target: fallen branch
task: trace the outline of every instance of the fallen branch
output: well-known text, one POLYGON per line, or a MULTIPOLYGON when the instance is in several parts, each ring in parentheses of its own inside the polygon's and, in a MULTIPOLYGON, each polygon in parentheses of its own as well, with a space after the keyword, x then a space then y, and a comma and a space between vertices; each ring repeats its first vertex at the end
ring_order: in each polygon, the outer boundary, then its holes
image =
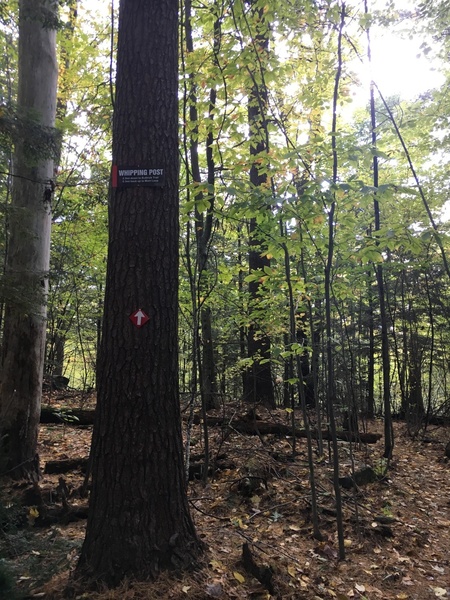
MULTIPOLYGON (((277 422, 268 422, 257 419, 243 419, 231 420, 225 417, 207 417, 207 425, 212 427, 219 426, 226 427, 244 434, 253 435, 264 435, 293 436, 292 426, 277 422)), ((92 425, 94 421, 94 417, 95 411, 86 409, 57 409, 49 407, 43 407, 41 413, 41 423, 64 423, 71 426, 86 425, 92 425)), ((358 433, 346 431, 338 431, 337 436, 339 440, 351 442, 359 442, 369 444, 375 444, 382 436, 381 434, 364 432, 358 433)), ((306 431, 303 429, 295 428, 295 434, 297 438, 307 438, 306 431)), ((330 440, 330 432, 327 430, 322 430, 322 439, 330 440)), ((194 418, 194 424, 200 424, 202 420, 200 415, 196 415, 194 418)), ((312 434, 313 438, 317 438, 317 433, 313 429, 312 434)))
POLYGON ((94 421, 95 409, 57 408, 49 406, 43 406, 41 409, 41 413, 40 422, 47 424, 51 423, 58 424, 64 424, 74 426, 80 426, 93 425, 94 421))
POLYGON ((88 457, 79 457, 74 459, 64 459, 47 461, 45 465, 44 472, 46 474, 60 474, 76 470, 80 470, 83 472, 85 472, 88 461, 88 457))
MULTIPOLYGON (((244 434, 253 435, 266 435, 270 434, 284 436, 289 436, 293 435, 292 426, 277 422, 267 422, 259 420, 250 421, 246 420, 239 420, 231 421, 221 417, 208 417, 207 422, 208 426, 225 426, 244 434)), ((337 434, 338 439, 344 441, 360 442, 368 444, 375 444, 382 436, 381 434, 364 432, 356 433, 345 431, 338 431, 337 434)), ((295 434, 297 438, 307 438, 306 430, 295 428, 295 434)), ((331 438, 329 430, 322 430, 322 438, 327 440, 331 438)), ((311 433, 313 438, 317 438, 317 432, 313 430, 311 433)), ((196 416, 194 420, 195 423, 200 423, 200 417, 196 416)))
POLYGON ((272 596, 275 592, 272 581, 273 575, 271 568, 266 566, 262 567, 258 566, 254 559, 249 547, 248 543, 244 543, 242 550, 242 563, 246 571, 258 580, 267 590, 272 596))

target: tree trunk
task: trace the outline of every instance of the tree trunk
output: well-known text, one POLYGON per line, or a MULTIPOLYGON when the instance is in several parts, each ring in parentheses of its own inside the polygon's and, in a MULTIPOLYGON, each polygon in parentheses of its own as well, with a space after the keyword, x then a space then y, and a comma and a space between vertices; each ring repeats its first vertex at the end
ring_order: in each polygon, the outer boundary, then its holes
MULTIPOLYGON (((252 74, 252 86, 249 92, 248 115, 250 142, 250 153, 252 161, 250 172, 250 185, 255 197, 263 196, 268 179, 264 168, 269 148, 266 116, 267 104, 267 91, 264 81, 264 61, 269 49, 268 25, 264 17, 264 9, 257 7, 255 0, 250 0, 257 33, 254 39, 254 46, 259 58, 254 58, 258 66, 252 74)), ((244 374, 244 400, 254 403, 259 402, 270 408, 276 408, 270 357, 270 338, 264 331, 261 316, 256 317, 262 287, 259 281, 251 281, 249 285, 250 311, 254 313, 248 331, 248 357, 254 361, 244 374)), ((270 266, 270 260, 263 251, 261 236, 256 217, 252 217, 249 223, 249 248, 248 261, 250 273, 262 270, 270 266)), ((258 210, 265 211, 270 210, 270 205, 258 199, 258 210)))
MULTIPOLYGON (((67 6, 69 10, 68 18, 62 29, 62 38, 59 42, 59 73, 58 92, 56 104, 56 121, 58 129, 63 130, 66 116, 69 98, 71 91, 71 83, 68 75, 73 56, 78 51, 74 45, 73 40, 78 17, 78 0, 67 0, 67 6)), ((65 317, 68 306, 68 301, 62 309, 59 302, 55 306, 52 299, 51 281, 48 303, 48 315, 47 338, 45 358, 45 372, 55 376, 63 375, 64 367, 66 336, 65 317)), ((61 136, 55 149, 55 173, 59 168, 61 163, 62 145, 63 138, 61 136)), ((58 208, 55 206, 56 219, 58 215, 58 208)))
MULTIPOLYGON (((202 348, 200 353, 194 357, 194 362, 198 357, 202 400, 205 410, 220 407, 217 398, 216 369, 212 334, 212 312, 210 307, 205 304, 205 299, 210 295, 213 278, 210 274, 211 268, 209 253, 213 232, 213 219, 215 203, 215 165, 213 153, 214 138, 213 133, 214 114, 216 106, 216 89, 212 85, 209 96, 209 113, 208 117, 209 125, 206 142, 206 159, 208 191, 206 197, 210 206, 203 212, 198 209, 199 204, 205 197, 204 191, 200 191, 195 194, 196 205, 195 210, 196 264, 196 279, 191 281, 191 285, 195 288, 193 309, 194 313, 194 335, 201 339, 202 348)), ((196 72, 189 72, 189 79, 190 85, 188 94, 189 108, 189 119, 192 130, 189 141, 190 175, 192 181, 198 184, 202 184, 199 153, 199 116, 197 92, 196 72)), ((185 4, 185 25, 186 49, 189 54, 194 52, 192 25, 192 2, 188 0, 185 4)), ((214 25, 214 53, 218 52, 221 37, 220 22, 217 18, 214 25)))
POLYGON ((207 410, 219 407, 217 392, 216 371, 212 327, 212 319, 210 307, 206 306, 201 309, 200 318, 201 316, 202 348, 202 382, 201 382, 205 405, 207 410))
MULTIPOLYGON (((325 279, 324 283, 325 301, 326 336, 327 374, 327 402, 329 426, 333 452, 333 484, 335 495, 336 517, 339 552, 339 560, 345 560, 344 530, 343 525, 342 500, 339 484, 339 456, 337 442, 337 437, 335 413, 336 391, 332 342, 333 338, 332 322, 331 318, 332 304, 331 298, 332 292, 332 270, 334 258, 334 243, 336 199, 335 192, 333 192, 332 201, 328 211, 328 250, 325 268, 325 279)), ((339 88, 342 70, 342 40, 345 17, 345 5, 341 6, 341 16, 338 34, 338 62, 335 77, 333 99, 332 134, 331 141, 333 160, 333 184, 336 185, 338 181, 338 157, 336 141, 337 123, 337 107, 339 95, 339 88)))
POLYGON ((111 192, 108 258, 104 320, 99 362, 97 411, 93 434, 91 507, 85 539, 75 576, 98 584, 115 585, 125 578, 149 579, 163 569, 180 569, 194 564, 201 549, 189 512, 184 474, 178 382, 178 153, 178 54, 177 50, 178 0, 122 0, 120 7, 116 91, 113 137, 113 167, 162 169, 164 179, 151 186, 135 185, 124 188, 118 180, 111 192), (147 323, 142 322, 142 311, 150 317, 147 323))
POLYGON ((375 415, 375 399, 374 395, 375 383, 375 338, 374 315, 374 300, 370 281, 368 281, 368 309, 367 307, 368 324, 367 331, 369 339, 367 362, 367 390, 366 415, 369 419, 373 419, 375 415))
MULTIPOLYGON (((410 338, 410 346, 408 372, 408 388, 406 416, 409 424, 416 425, 421 422, 425 413, 422 384, 423 357, 421 352, 419 334, 416 328, 416 321, 411 325, 410 338)), ((415 314, 411 311, 413 316, 415 314)))
POLYGON ((47 347, 45 365, 45 373, 55 376, 63 375, 64 365, 65 351, 66 337, 60 334, 57 328, 53 328, 53 333, 48 332, 47 339, 47 347))
POLYGON ((53 171, 54 127, 56 107, 57 70, 56 57, 56 20, 55 3, 49 0, 20 0, 19 5, 19 67, 18 108, 20 133, 16 139, 13 166, 14 181, 9 216, 9 241, 5 275, 8 297, 6 303, 2 355, 2 376, 0 388, 0 437, 5 455, 7 472, 10 476, 37 479, 39 475, 37 445, 44 358, 51 221, 51 203, 53 188, 53 171))
MULTIPOLYGON (((392 457, 394 441, 393 436, 390 388, 390 362, 389 331, 383 268, 382 264, 378 263, 375 267, 376 278, 379 302, 379 307, 381 331, 381 351, 383 382, 384 431, 385 435, 385 440, 384 457, 390 460, 392 457)), ((374 89, 374 85, 371 83, 370 90, 371 139, 373 149, 376 150, 378 144, 374 89)), ((375 232, 380 231, 381 225, 381 219, 379 203, 376 190, 373 199, 374 210, 375 232)), ((379 184, 379 166, 377 153, 375 151, 372 159, 373 173, 373 185, 375 190, 378 188, 379 184)), ((368 52, 369 64, 371 60, 371 51, 370 32, 367 28, 368 52)), ((367 1, 365 0, 365 11, 367 14, 367 1)), ((376 237, 376 245, 379 246, 379 241, 376 237)))

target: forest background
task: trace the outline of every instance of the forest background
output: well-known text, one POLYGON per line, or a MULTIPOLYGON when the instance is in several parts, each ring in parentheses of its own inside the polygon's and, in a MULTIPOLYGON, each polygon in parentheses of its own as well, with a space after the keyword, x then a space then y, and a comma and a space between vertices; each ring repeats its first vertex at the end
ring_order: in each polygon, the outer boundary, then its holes
MULTIPOLYGON (((280 6, 267 2, 194 4, 188 1, 182 5, 180 24, 180 257, 180 391, 192 405, 219 409, 237 398, 284 408, 289 416, 300 402, 315 408, 318 422, 332 405, 354 427, 356 417, 395 414, 406 418, 414 434, 433 418, 448 416, 447 322, 448 288, 446 196, 448 130, 446 61, 448 48, 447 5, 433 3, 398 9, 393 4, 373 9, 361 3, 287 3, 280 6), (385 97, 377 85, 367 86, 367 107, 352 108, 355 97, 360 98, 365 70, 370 68, 370 34, 374 28, 403 28, 406 36, 422 36, 421 50, 442 73, 442 85, 422 92, 418 98, 385 97)), ((117 15, 97 12, 91 3, 61 2, 58 42, 59 62, 58 127, 62 134, 52 194, 52 233, 45 371, 50 386, 65 384, 90 392, 94 387, 100 336, 106 263, 107 204, 111 165, 111 126, 114 97, 114 55, 117 15)), ((15 108, 17 72, 17 21, 14 2, 1 3, 2 75, 1 145, 3 212, 3 257, 8 254, 8 214, 12 184, 11 151, 14 136, 28 135, 15 108)), ((2 288, 5 302, 20 292, 22 305, 27 306, 26 292, 12 288, 5 278, 2 288)), ((392 457, 391 424, 387 418, 385 458, 392 457)))
MULTIPOLYGON (((390 4, 366 12, 362 3, 346 6, 338 59, 339 5, 289 3, 281 8, 261 3, 267 22, 271 22, 270 45, 262 63, 254 42, 256 25, 223 3, 200 6, 187 4, 180 37, 181 276, 180 281, 180 391, 190 394, 197 384, 198 363, 207 359, 198 350, 211 345, 210 383, 217 398, 236 398, 242 392, 242 373, 255 359, 247 353, 248 329, 270 338, 272 379, 286 381, 286 365, 297 352, 318 369, 315 393, 321 398, 326 388, 325 278, 330 239, 330 210, 335 203, 331 234, 334 254, 330 265, 332 350, 338 403, 351 403, 372 414, 382 409, 380 319, 375 265, 383 264, 390 348, 390 393, 394 413, 409 407, 436 412, 447 410, 446 278, 441 252, 446 250, 447 152, 448 139, 445 5, 425 4, 399 9, 390 4), (377 140, 374 148, 370 113, 360 102, 366 94, 369 107, 367 32, 371 27, 401 30, 407 38, 421 39, 421 51, 439 73, 441 85, 424 91, 415 99, 375 94, 377 140), (257 157, 266 183, 259 187, 249 182, 250 146, 246 100, 250 81, 258 75, 267 93, 265 124, 268 147, 257 157), (262 263, 249 272, 249 236, 256 220, 262 263), (373 171, 374 156, 378 159, 380 180, 375 194, 380 206, 379 229, 375 231, 373 171), (297 341, 289 341, 289 284, 297 320, 297 341), (247 288, 257 282, 257 299, 247 288), (335 90, 337 66, 341 75, 335 90), (337 129, 332 133, 333 110, 337 129)), ((91 3, 62 2, 58 38, 59 65, 58 126, 63 134, 52 209, 52 240, 45 373, 68 376, 71 386, 84 389, 94 387, 104 288, 114 69, 114 35, 111 16, 91 3)), ((17 75, 17 23, 13 3, 2 2, 2 133, 3 256, 7 256, 8 206, 12 182, 10 141, 17 115, 14 111, 17 75)), ((407 76, 416 80, 415 59, 412 55, 407 76)), ((276 386, 279 402, 287 393, 287 385, 276 386)))

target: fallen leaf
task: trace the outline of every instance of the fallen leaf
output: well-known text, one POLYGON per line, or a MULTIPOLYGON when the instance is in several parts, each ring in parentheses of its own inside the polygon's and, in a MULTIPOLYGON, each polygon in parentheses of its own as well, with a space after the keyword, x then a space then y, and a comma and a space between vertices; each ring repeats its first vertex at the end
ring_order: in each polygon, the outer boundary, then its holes
POLYGON ((236 571, 234 571, 233 574, 234 578, 241 584, 243 584, 245 581, 245 577, 240 573, 236 571))
POLYGON ((293 565, 289 565, 287 569, 288 572, 291 577, 296 578, 296 569, 293 565))
POLYGON ((329 559, 332 560, 337 558, 338 554, 337 550, 333 548, 330 545, 326 544, 322 551, 325 556, 329 559))
POLYGON ((232 517, 231 522, 233 525, 234 526, 241 529, 248 529, 248 525, 244 524, 241 518, 233 518, 232 517))
POLYGON ((439 587, 436 587, 432 588, 434 593, 436 597, 441 598, 443 598, 447 596, 447 590, 443 588, 439 587))
POLYGON ((443 574, 445 573, 445 569, 439 566, 432 565, 432 569, 438 572, 438 573, 443 574))
POLYGON ((37 507, 32 506, 31 508, 30 506, 29 512, 27 518, 29 525, 32 526, 34 525, 35 519, 39 517, 39 512, 37 508, 37 507))
POLYGON ((223 590, 222 586, 220 582, 215 582, 206 585, 206 590, 205 590, 207 595, 213 598, 219 598, 223 596, 223 590))
POLYGON ((364 593, 366 590, 365 586, 360 584, 355 584, 355 589, 360 593, 364 593))
POLYGON ((212 569, 219 571, 223 571, 224 569, 224 568, 221 562, 216 560, 211 560, 208 565, 212 567, 212 569))

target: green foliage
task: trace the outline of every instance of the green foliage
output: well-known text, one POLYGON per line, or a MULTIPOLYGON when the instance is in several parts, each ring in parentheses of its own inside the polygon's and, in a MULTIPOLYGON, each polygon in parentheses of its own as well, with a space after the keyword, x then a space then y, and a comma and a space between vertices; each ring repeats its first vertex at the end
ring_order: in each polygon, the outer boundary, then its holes
POLYGON ((53 128, 42 126, 39 122, 37 115, 20 112, 11 105, 6 104, 1 107, 0 116, 0 145, 6 147, 20 143, 24 145, 29 163, 32 164, 42 158, 54 158, 60 143, 60 132, 53 128))
MULTIPOLYGON (((210 0, 192 10, 193 49, 187 51, 184 31, 181 37, 180 108, 180 147, 182 151, 180 201, 181 216, 180 339, 182 370, 189 381, 198 313, 203 306, 212 310, 215 361, 226 393, 239 394, 241 368, 248 366, 243 349, 250 326, 258 323, 258 335, 270 334, 276 368, 280 371, 299 349, 286 340, 290 320, 286 268, 290 269, 295 305, 313 326, 320 341, 319 356, 324 357, 323 323, 324 267, 329 248, 328 213, 335 201, 335 258, 332 270, 332 348, 336 364, 338 400, 355 396, 360 404, 365 404, 371 318, 375 333, 375 360, 379 366, 379 314, 374 285, 374 266, 383 264, 392 330, 392 355, 397 360, 393 402, 398 404, 407 391, 407 373, 411 367, 409 347, 417 334, 423 349, 423 365, 435 364, 437 370, 429 375, 436 407, 446 394, 438 379, 446 376, 449 310, 449 285, 443 278, 438 242, 449 252, 448 224, 440 219, 450 183, 448 114, 450 110, 448 86, 424 93, 414 102, 395 97, 385 99, 389 109, 377 98, 377 145, 374 149, 368 108, 348 109, 356 79, 351 60, 365 54, 365 27, 398 24, 400 16, 393 8, 366 14, 359 3, 347 6, 349 17, 343 48, 343 64, 338 103, 338 129, 333 136, 339 163, 338 180, 333 184, 330 107, 337 63, 337 34, 340 6, 337 2, 307 3, 271 1, 220 3, 210 0), (269 149, 251 158, 248 128, 249 89, 251 82, 267 93, 266 124, 269 149), (431 226, 388 112, 395 117, 439 226, 437 233, 431 226), (249 220, 256 222, 260 251, 270 262, 265 268, 248 271, 249 220), (199 274, 197 238, 205 229, 208 218, 212 222, 205 269, 199 274), (257 187, 248 185, 252 162, 268 182, 257 187), (194 181, 190 156, 192 146, 198 154, 200 181, 194 181), (373 200, 378 201, 382 218, 378 232, 374 232, 373 200), (258 52, 256 42, 263 33, 269 36, 268 52, 258 52), (379 158, 379 186, 373 186, 373 157, 379 158), (439 335, 431 344, 430 303, 439 335), (252 300, 248 291, 252 283, 261 285, 257 298, 252 300), (412 313, 420 324, 413 332, 412 313), (254 18, 257 10, 263 11, 264 19, 254 18)), ((15 109, 17 16, 11 3, 2 3, 0 76, 4 83, 0 107, 1 218, 4 224, 9 191, 10 153, 14 139, 30 137, 30 151, 60 154, 54 204, 48 321, 47 372, 60 368, 79 386, 93 385, 104 289, 112 106, 109 76, 111 44, 109 14, 83 5, 77 21, 70 12, 71 2, 62 2, 58 35, 60 73, 58 125, 63 140, 34 126, 33 118, 22 118, 15 109)), ((423 2, 417 15, 402 15, 405 28, 427 27, 443 45, 428 50, 424 30, 423 52, 445 53, 448 49, 446 3, 423 2)), ((8 290, 18 295, 26 306, 27 290, 8 290)), ((312 333, 308 324, 307 346, 312 354, 312 333)), ((7 238, 0 232, 0 247, 5 250, 7 238)))
POLYGON ((74 415, 72 410, 70 409, 56 409, 52 411, 54 415, 55 415, 60 419, 62 423, 67 424, 76 424, 79 420, 79 418, 75 415, 74 415))

